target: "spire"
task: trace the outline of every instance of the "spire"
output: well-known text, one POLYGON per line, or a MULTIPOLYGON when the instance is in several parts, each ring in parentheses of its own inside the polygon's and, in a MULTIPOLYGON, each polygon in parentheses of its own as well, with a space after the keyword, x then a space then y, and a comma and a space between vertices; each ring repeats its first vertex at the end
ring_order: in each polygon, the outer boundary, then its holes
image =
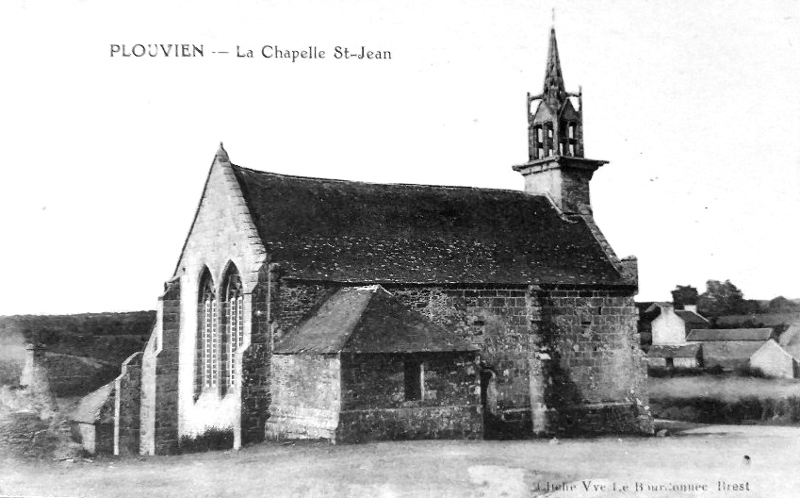
POLYGON ((220 142, 219 148, 216 154, 216 158, 221 162, 230 162, 229 157, 224 147, 222 142, 220 142))
POLYGON ((543 95, 546 102, 552 106, 558 107, 563 102, 566 97, 565 87, 561 68, 556 39, 555 28, 551 27, 546 71, 544 83, 543 95))

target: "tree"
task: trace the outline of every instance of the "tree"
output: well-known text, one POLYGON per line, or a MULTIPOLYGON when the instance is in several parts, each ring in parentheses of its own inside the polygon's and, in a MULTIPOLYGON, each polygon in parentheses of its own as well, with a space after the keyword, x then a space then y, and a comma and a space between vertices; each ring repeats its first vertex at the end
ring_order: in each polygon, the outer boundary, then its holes
POLYGON ((768 313, 790 313, 797 312, 800 307, 797 304, 782 296, 778 296, 770 301, 768 307, 768 313))
POLYGON ((705 316, 715 316, 745 314, 750 310, 748 304, 744 299, 744 293, 728 280, 721 282, 717 280, 708 280, 706 283, 706 291, 699 296, 698 301, 698 311, 705 316))
POLYGON ((684 286, 678 284, 672 292, 673 303, 676 309, 684 309, 684 305, 696 305, 698 301, 698 290, 694 287, 690 285, 684 286))

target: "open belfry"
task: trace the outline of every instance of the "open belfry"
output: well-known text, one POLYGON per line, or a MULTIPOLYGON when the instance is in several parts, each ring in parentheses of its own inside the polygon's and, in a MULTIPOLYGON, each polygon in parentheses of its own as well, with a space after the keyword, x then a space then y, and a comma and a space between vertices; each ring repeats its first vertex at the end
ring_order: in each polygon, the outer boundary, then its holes
POLYGON ((644 388, 645 370, 636 335, 637 313, 634 303, 638 282, 636 258, 619 259, 595 224, 590 203, 590 180, 604 162, 584 158, 581 94, 566 92, 555 35, 551 30, 543 91, 528 96, 529 160, 513 168, 524 177, 524 190, 401 184, 378 184, 277 174, 234 165, 221 145, 216 154, 175 270, 159 300, 157 321, 145 350, 128 358, 115 385, 115 453, 169 454, 196 439, 221 434, 229 436, 233 447, 270 439, 324 439, 338 443, 386 439, 525 437, 608 433, 647 434, 653 431, 644 388))

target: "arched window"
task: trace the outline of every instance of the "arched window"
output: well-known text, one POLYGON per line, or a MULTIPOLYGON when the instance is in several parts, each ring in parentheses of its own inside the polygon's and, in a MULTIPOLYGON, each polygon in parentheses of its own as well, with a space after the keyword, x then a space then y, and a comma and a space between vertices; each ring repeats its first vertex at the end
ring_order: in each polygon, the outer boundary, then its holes
POLYGON ((243 320, 244 316, 243 303, 243 295, 241 279, 235 266, 231 264, 228 270, 223 284, 224 300, 224 307, 225 311, 222 338, 222 371, 225 376, 223 383, 223 391, 235 387, 235 354, 243 342, 243 320))
POLYGON ((213 388, 218 385, 219 342, 218 323, 218 309, 215 288, 209 271, 206 269, 201 277, 198 296, 198 327, 196 389, 196 395, 199 395, 199 390, 213 388))

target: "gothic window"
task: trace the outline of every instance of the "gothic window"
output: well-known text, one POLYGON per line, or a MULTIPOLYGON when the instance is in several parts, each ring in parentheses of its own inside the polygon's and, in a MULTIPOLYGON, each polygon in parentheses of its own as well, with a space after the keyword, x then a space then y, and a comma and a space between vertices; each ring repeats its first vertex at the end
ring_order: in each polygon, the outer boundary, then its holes
POLYGON ((415 401, 423 399, 424 387, 424 367, 423 363, 417 360, 406 360, 404 364, 404 392, 406 401, 415 401))
POLYGON ((222 337, 222 369, 225 376, 223 388, 226 390, 235 386, 235 361, 236 353, 243 343, 243 320, 244 316, 243 303, 243 295, 241 279, 235 266, 231 264, 227 273, 223 286, 224 298, 224 308, 225 312, 222 337))
MULTIPOLYGON (((206 268, 200 281, 198 301, 198 343, 196 387, 201 389, 212 388, 218 385, 219 340, 218 327, 218 308, 216 294, 210 272, 206 268)), ((195 395, 199 395, 197 389, 195 395)))

